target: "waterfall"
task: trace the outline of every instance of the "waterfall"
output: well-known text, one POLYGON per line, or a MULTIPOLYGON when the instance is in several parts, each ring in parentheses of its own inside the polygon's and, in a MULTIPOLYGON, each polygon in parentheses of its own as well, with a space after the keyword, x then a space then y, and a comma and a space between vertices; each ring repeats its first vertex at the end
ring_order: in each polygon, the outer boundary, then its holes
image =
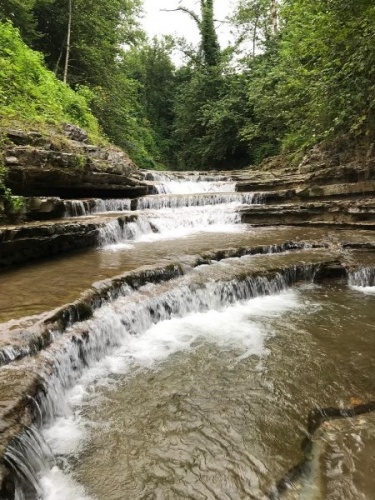
POLYGON ((68 218, 73 217, 87 216, 90 212, 90 209, 87 202, 86 201, 78 200, 64 200, 64 217, 68 218))
POLYGON ((64 217, 66 218, 87 216, 101 213, 116 212, 127 211, 131 210, 131 199, 88 199, 86 200, 64 200, 64 210, 65 208, 64 217))
POLYGON ((127 211, 131 210, 131 199, 95 199, 94 201, 95 203, 91 213, 99 213, 114 212, 127 211))
MULTIPOLYGON (((32 500, 41 496, 40 474, 53 464, 51 453, 42 436, 48 437, 50 427, 57 417, 67 417, 71 411, 67 403, 67 393, 77 384, 90 386, 94 380, 103 376, 105 365, 99 364, 103 358, 121 347, 122 362, 132 363, 132 353, 126 347, 133 337, 142 334, 152 326, 162 321, 183 317, 190 313, 217 310, 234 303, 243 302, 255 297, 277 294, 285 290, 297 280, 303 278, 311 279, 315 270, 315 266, 294 266, 268 276, 247 276, 248 267, 251 263, 251 257, 232 259, 227 263, 215 263, 210 266, 202 266, 195 272, 172 280, 166 284, 148 284, 124 296, 120 296, 96 311, 91 319, 75 324, 66 330, 64 335, 60 335, 52 345, 40 353, 34 363, 38 363, 40 376, 44 379, 44 386, 35 397, 36 419, 39 429, 32 427, 24 432, 13 441, 6 454, 6 463, 13 472, 19 499, 32 500), (208 277, 211 266, 216 266, 217 274, 225 280, 210 281, 208 277)), ((30 361, 26 358, 22 362, 26 364, 30 361)), ((83 388, 79 393, 84 394, 83 388)))
POLYGON ((367 267, 361 267, 360 269, 348 273, 348 282, 350 287, 358 291, 366 293, 375 293, 375 269, 367 267))
POLYGON ((15 492, 15 500, 33 500, 37 498, 41 498, 42 492, 40 481, 40 474, 47 471, 54 462, 53 456, 51 451, 38 429, 33 425, 24 431, 21 435, 14 439, 12 443, 8 448, 4 457, 4 460, 8 467, 14 472, 15 492))
POLYGON ((242 231, 240 214, 236 210, 239 204, 233 203, 216 206, 212 205, 201 207, 188 207, 176 209, 167 208, 150 214, 139 216, 132 222, 125 222, 119 219, 108 222, 99 229, 99 233, 98 242, 101 247, 129 241, 148 241, 157 239, 181 237, 194 233, 202 231, 214 231, 218 232, 235 230, 242 231))
POLYGON ((167 174, 153 172, 149 172, 145 175, 147 180, 151 180, 155 182, 155 187, 159 194, 183 194, 196 193, 219 192, 231 192, 235 190, 235 183, 230 180, 227 176, 223 176, 217 175, 213 176, 198 174, 167 174))
POLYGON ((173 180, 157 184, 155 186, 159 194, 169 194, 167 193, 176 194, 200 193, 215 192, 229 192, 234 191, 235 187, 235 183, 226 181, 196 181, 176 180, 173 180))
POLYGON ((136 210, 156 209, 158 210, 166 208, 200 207, 210 205, 215 205, 235 203, 244 204, 258 204, 262 203, 262 197, 261 193, 210 193, 206 194, 202 193, 197 194, 196 194, 147 196, 140 198, 136 200, 136 210))
POLYGON ((100 247, 116 244, 126 241, 132 241, 140 239, 142 235, 152 234, 155 230, 148 219, 143 216, 139 216, 133 221, 129 222, 125 222, 120 219, 116 219, 109 222, 102 226, 99 230, 98 243, 100 247))

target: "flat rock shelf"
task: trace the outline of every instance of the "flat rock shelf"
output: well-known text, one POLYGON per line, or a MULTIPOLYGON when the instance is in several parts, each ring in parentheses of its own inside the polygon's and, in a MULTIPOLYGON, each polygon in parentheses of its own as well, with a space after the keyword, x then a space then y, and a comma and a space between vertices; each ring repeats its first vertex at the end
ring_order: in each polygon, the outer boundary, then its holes
MULTIPOLYGON (((372 373, 374 355, 375 245, 374 179, 355 164, 335 168, 319 163, 302 163, 297 171, 280 170, 276 176, 269 169, 228 172, 159 173, 138 170, 115 152, 83 151, 88 164, 105 163, 106 177, 103 187, 86 171, 86 190, 80 191, 79 181, 71 192, 63 177, 61 161, 74 163, 74 156, 62 157, 39 149, 33 158, 35 165, 42 157, 61 173, 59 189, 49 194, 45 182, 35 176, 32 196, 28 197, 21 214, 4 211, 0 235, 0 499, 9 500, 232 499, 369 499, 375 488, 373 475, 375 388, 372 373), (121 186, 121 169, 125 169, 128 180, 121 186)), ((15 180, 31 153, 27 143, 13 147, 15 180)))

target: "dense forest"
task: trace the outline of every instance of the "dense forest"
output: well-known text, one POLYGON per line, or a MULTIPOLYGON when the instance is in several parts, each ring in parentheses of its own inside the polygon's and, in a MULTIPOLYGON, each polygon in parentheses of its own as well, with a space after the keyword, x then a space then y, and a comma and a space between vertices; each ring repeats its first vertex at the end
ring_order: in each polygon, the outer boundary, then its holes
POLYGON ((2 0, 0 7, 0 120, 6 124, 23 123, 46 125, 71 121, 87 129, 94 140, 109 140, 126 150, 138 166, 146 168, 197 169, 240 168, 281 152, 301 151, 318 143, 343 143, 371 153, 375 132, 375 7, 373 0, 239 0, 230 18, 222 21, 230 24, 234 40, 231 46, 219 47, 213 0, 201 0, 199 11, 190 11, 182 1, 176 4, 198 27, 201 41, 198 47, 192 47, 185 39, 168 37, 149 40, 141 27, 142 0, 2 0), (184 63, 176 68, 172 56, 174 50, 184 53, 184 63))

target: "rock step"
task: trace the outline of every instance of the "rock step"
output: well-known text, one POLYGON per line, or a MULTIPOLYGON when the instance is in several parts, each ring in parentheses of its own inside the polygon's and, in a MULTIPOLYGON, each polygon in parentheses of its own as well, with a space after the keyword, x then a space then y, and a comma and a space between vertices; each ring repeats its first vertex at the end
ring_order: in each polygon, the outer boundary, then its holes
MULTIPOLYGON (((38 325, 28 338, 28 332, 9 332, 19 344, 28 340, 36 347, 33 352, 20 349, 21 355, 0 369, 0 421, 2 421, 0 443, 0 458, 2 459, 10 444, 16 445, 16 438, 41 418, 37 410, 34 403, 45 396, 46 381, 56 373, 59 353, 63 353, 69 344, 82 346, 82 364, 85 358, 85 349, 90 349, 91 337, 83 324, 77 330, 65 330, 75 322, 85 320, 91 316, 94 305, 99 306, 120 293, 124 285, 130 286, 134 290, 149 282, 156 283, 167 281, 184 273, 183 269, 209 262, 213 258, 220 257, 220 253, 212 253, 207 254, 206 259, 201 257, 187 258, 186 265, 182 267, 181 262, 164 264, 122 275, 106 282, 99 283, 75 304, 76 310, 70 304, 52 314, 44 324, 38 325), (43 348, 48 348, 48 352, 43 353, 43 348), (73 311, 79 312, 74 318, 73 311), (52 343, 51 331, 55 342, 52 343)), ((277 260, 265 267, 250 272, 250 277, 262 279, 267 278, 271 279, 283 273, 293 275, 293 280, 302 279, 307 265, 318 266, 321 276, 334 274, 342 276, 344 268, 330 253, 323 254, 299 256, 292 264, 277 260)), ((0 495, 11 482, 10 471, 4 467, 4 461, 0 460, 0 495)), ((147 300, 148 294, 146 292, 143 300, 147 300)))
POLYGON ((371 198, 356 200, 339 200, 321 201, 302 203, 297 202, 292 204, 285 203, 281 205, 248 205, 240 208, 241 222, 253 225, 274 225, 278 226, 283 225, 323 225, 341 227, 343 228, 350 227, 361 229, 371 229, 375 228, 375 200, 371 198))
POLYGON ((41 258, 45 258, 74 250, 96 246, 99 242, 100 229, 112 221, 118 221, 121 227, 128 223, 137 219, 137 216, 134 214, 115 217, 102 216, 88 219, 55 221, 39 223, 31 223, 14 226, 7 226, 0 229, 0 269, 4 269, 16 264, 20 264, 41 258))
MULTIPOLYGON (((206 205, 211 203, 215 204, 215 196, 220 201, 224 202, 226 197, 232 201, 247 203, 246 196, 251 197, 253 204, 298 203, 310 200, 343 200, 348 199, 357 200, 375 193, 375 181, 362 182, 306 187, 295 189, 282 189, 274 191, 252 192, 239 189, 236 193, 211 193, 167 194, 135 197, 131 200, 131 210, 137 210, 147 208, 179 207, 184 205, 184 200, 188 199, 186 206, 206 205)), ((0 198, 0 223, 14 223, 24 220, 41 220, 58 219, 64 216, 64 200, 58 197, 46 197, 25 197, 22 207, 13 208, 5 200, 0 198)), ((81 200, 66 200, 70 203, 82 202, 92 207, 95 203, 95 198, 79 199, 81 200)), ((145 185, 139 189, 153 191, 154 182, 145 181, 145 185)), ((135 184, 132 189, 132 195, 138 192, 138 188, 135 184)))

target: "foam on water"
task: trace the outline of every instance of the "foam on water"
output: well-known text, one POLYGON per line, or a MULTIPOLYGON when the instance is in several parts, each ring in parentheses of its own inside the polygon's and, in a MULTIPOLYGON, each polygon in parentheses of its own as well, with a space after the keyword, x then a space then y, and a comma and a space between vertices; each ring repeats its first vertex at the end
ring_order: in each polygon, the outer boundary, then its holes
POLYGON ((71 475, 65 473, 55 465, 49 472, 42 477, 41 482, 43 493, 43 500, 94 500, 89 496, 87 495, 83 487, 75 482, 71 475))
POLYGON ((159 194, 183 194, 198 193, 221 192, 235 192, 235 183, 229 180, 227 177, 218 175, 211 176, 198 174, 192 175, 187 174, 184 176, 182 174, 178 176, 171 173, 165 174, 157 172, 148 172, 147 178, 158 183, 155 186, 159 194))
POLYGON ((111 221, 100 229, 99 242, 100 246, 110 250, 122 249, 124 243, 130 244, 133 240, 142 242, 188 236, 195 233, 202 232, 239 232, 244 230, 246 227, 240 224, 240 216, 236 209, 240 206, 237 202, 218 206, 186 207, 175 209, 168 208, 157 210, 156 212, 138 216, 134 222, 129 222, 125 224, 118 220, 111 221))
POLYGON ((238 193, 232 192, 228 193, 197 193, 181 195, 169 195, 147 196, 137 199, 136 204, 136 210, 158 210, 168 208, 199 207, 210 205, 217 205, 233 203, 235 202, 241 204, 261 204, 264 198, 263 193, 238 193))
POLYGON ((352 289, 362 293, 371 295, 375 294, 375 286, 351 286, 352 289))
POLYGON ((226 181, 202 181, 198 182, 182 180, 171 180, 155 186, 160 194, 181 194, 198 193, 221 192, 227 192, 234 191, 235 187, 235 183, 226 181))

